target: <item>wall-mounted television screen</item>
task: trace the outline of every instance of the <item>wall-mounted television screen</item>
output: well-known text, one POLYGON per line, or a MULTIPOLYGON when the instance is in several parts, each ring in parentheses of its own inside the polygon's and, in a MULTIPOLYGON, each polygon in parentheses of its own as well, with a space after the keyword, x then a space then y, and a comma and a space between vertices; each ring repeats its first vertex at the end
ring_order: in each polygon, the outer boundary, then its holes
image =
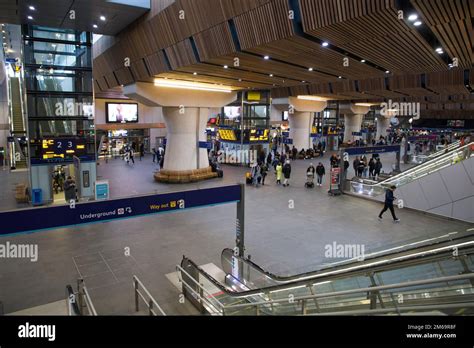
POLYGON ((138 104, 134 103, 106 103, 107 114, 106 115, 106 123, 134 123, 138 122, 138 104))

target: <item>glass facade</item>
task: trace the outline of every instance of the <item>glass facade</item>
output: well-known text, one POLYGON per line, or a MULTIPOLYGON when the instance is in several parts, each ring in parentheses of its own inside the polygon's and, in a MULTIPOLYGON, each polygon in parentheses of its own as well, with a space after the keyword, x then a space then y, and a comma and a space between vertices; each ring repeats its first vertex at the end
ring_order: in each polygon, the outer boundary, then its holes
MULTIPOLYGON (((93 99, 91 33, 26 25, 22 27, 24 55, 25 78, 28 112, 28 125, 32 164, 39 164, 43 163, 41 143, 44 138, 75 138, 86 141, 86 153, 80 160, 85 161, 95 161, 95 135, 93 115, 93 99)), ((57 163, 71 161, 71 158, 58 158, 53 162, 57 163)))

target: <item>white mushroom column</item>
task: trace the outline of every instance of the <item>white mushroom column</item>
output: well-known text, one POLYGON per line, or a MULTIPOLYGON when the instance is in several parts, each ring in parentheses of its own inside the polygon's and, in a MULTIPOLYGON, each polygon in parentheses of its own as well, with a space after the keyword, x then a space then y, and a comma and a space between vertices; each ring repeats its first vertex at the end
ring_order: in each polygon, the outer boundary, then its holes
POLYGON ((387 132, 386 132, 390 127, 390 115, 381 115, 381 114, 377 116, 376 131, 376 140, 378 140, 381 136, 385 137, 387 136, 387 132))
POLYGON ((190 171, 209 167, 207 148, 199 148, 199 142, 206 142, 206 125, 211 112, 211 108, 219 108, 235 101, 237 96, 236 92, 227 93, 223 92, 155 86, 154 84, 138 82, 138 83, 124 87, 124 94, 137 101, 149 106, 161 106, 163 110, 163 115, 167 128, 167 138, 165 159, 163 169, 173 172, 173 176, 188 175, 190 171))
POLYGON ((293 144, 298 150, 312 148, 312 142, 310 137, 313 124, 313 113, 323 111, 327 106, 327 102, 323 101, 300 99, 293 97, 275 99, 271 102, 276 108, 288 111, 289 118, 290 136, 293 140, 293 144))
POLYGON ((353 104, 341 104, 340 109, 341 114, 344 114, 344 142, 359 140, 362 136, 356 136, 352 135, 354 131, 358 133, 362 131, 361 130, 362 122, 365 114, 367 114, 370 109, 370 106, 361 106, 353 104))

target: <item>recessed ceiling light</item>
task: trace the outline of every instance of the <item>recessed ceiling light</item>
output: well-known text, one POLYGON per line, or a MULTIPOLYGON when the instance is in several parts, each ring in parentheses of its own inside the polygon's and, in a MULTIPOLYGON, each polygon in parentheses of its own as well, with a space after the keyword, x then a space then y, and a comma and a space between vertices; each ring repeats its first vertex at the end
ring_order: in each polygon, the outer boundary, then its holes
POLYGON ((443 48, 440 47, 436 48, 437 53, 438 51, 442 51, 442 49, 443 48))
POLYGON ((98 28, 98 25, 97 24, 93 24, 93 28, 98 28))
POLYGON ((440 51, 435 51, 439 54, 443 54, 444 53, 441 49, 440 51))
POLYGON ((240 82, 242 82, 242 79, 240 78, 237 80, 240 82))
POLYGON ((31 16, 26 17, 30 20, 32 20, 34 18, 31 16))
POLYGON ((338 76, 339 79, 342 79, 342 76, 338 76))
POLYGON ((362 58, 361 63, 365 63, 366 61, 367 60, 363 59, 362 58))
POLYGON ((106 17, 104 16, 100 16, 100 20, 105 21, 106 19, 106 17))
POLYGON ((194 72, 193 75, 198 75, 197 72, 194 72))
POLYGON ((313 68, 311 67, 307 69, 310 71, 313 71, 313 68))
POLYGON ((416 14, 411 14, 408 18, 409 21, 414 21, 418 19, 418 15, 416 14))
POLYGON ((323 42, 322 45, 324 47, 326 47, 330 44, 327 42, 323 42))
POLYGON ((391 72, 388 70, 386 70, 385 73, 388 74, 391 72))
POLYGON ((228 69, 228 65, 224 65, 223 67, 224 69, 228 69))
POLYGON ((269 74, 270 77, 273 77, 273 74, 269 74))
POLYGON ((33 6, 29 6, 29 9, 33 11, 35 10, 35 7, 33 6))
POLYGON ((269 60, 271 58, 267 55, 265 56, 264 57, 265 60, 269 60))
POLYGON ((306 81, 302 81, 302 83, 306 83, 306 81))
POLYGON ((414 23, 415 26, 419 26, 423 23, 420 21, 418 21, 414 23))

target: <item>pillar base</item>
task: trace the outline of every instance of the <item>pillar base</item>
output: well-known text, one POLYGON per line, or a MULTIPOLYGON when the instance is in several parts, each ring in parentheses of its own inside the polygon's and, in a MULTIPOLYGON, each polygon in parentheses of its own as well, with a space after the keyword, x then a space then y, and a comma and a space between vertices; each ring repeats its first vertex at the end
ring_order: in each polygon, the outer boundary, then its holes
POLYGON ((213 172, 211 166, 205 168, 190 170, 169 170, 163 169, 159 172, 155 173, 154 176, 155 181, 162 183, 170 183, 181 184, 201 181, 218 177, 218 172, 213 172))

